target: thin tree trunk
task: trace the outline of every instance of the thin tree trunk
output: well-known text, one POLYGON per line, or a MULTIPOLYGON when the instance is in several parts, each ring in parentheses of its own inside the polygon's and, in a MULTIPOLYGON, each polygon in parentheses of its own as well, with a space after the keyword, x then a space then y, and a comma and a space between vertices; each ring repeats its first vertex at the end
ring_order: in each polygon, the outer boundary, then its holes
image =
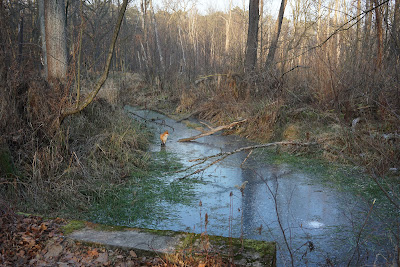
POLYGON ((23 37, 24 19, 23 11, 21 9, 20 14, 20 20, 18 30, 18 56, 17 60, 19 65, 21 65, 23 58, 23 37))
POLYGON ((317 17, 318 15, 317 20, 317 44, 321 43, 320 42, 321 28, 321 12, 322 0, 318 0, 318 4, 317 17))
POLYGON ((178 30, 180 41, 180 42, 182 53, 183 64, 181 64, 180 71, 181 72, 187 71, 186 70, 186 61, 185 52, 184 48, 183 43, 181 32, 181 28, 182 27, 178 26, 178 30))
MULTIPOLYGON (((360 25, 360 21, 356 26, 356 39, 355 56, 357 62, 358 60, 358 59, 361 47, 360 30, 361 26, 360 25)), ((358 0, 357 3, 357 18, 360 18, 361 10, 361 0, 358 0)))
POLYGON ((394 15, 392 31, 392 37, 393 35, 392 42, 392 51, 394 51, 397 55, 399 58, 400 54, 400 0, 396 0, 395 2, 394 15))
POLYGON ((225 54, 228 55, 230 46, 230 30, 232 14, 232 0, 230 0, 229 3, 229 8, 228 19, 226 19, 225 39, 225 54))
POLYGON ((249 3, 249 20, 248 33, 246 49, 245 68, 245 70, 250 71, 254 69, 256 65, 257 59, 258 34, 259 14, 259 0, 250 0, 249 3))
POLYGON ((377 44, 377 52, 376 65, 376 69, 380 69, 382 64, 383 52, 383 39, 382 20, 379 6, 379 2, 378 0, 374 0, 375 4, 376 24, 377 44))
POLYGON ((154 29, 155 37, 156 41, 157 49, 159 56, 160 63, 162 71, 163 73, 165 69, 164 62, 162 54, 160 41, 159 38, 157 24, 153 7, 152 2, 153 1, 150 1, 150 5, 152 21, 154 29))
POLYGON ((281 4, 279 12, 278 17, 276 28, 276 34, 274 39, 272 40, 267 58, 265 66, 268 70, 272 65, 274 61, 275 54, 277 47, 278 42, 281 30, 283 19, 285 8, 286 8, 287 0, 281 0, 281 4))
MULTIPOLYGON (((337 65, 339 61, 340 51, 339 47, 340 35, 338 34, 336 34, 333 36, 334 40, 334 51, 335 57, 334 55, 335 60, 334 64, 337 65)), ((334 23, 335 32, 338 28, 338 18, 339 4, 339 0, 335 0, 334 13, 334 18, 333 25, 334 23)))
POLYGON ((46 80, 47 78, 47 73, 48 75, 47 66, 47 57, 46 44, 45 25, 45 17, 44 4, 44 0, 40 0, 38 1, 39 17, 40 33, 41 39, 42 52, 42 56, 41 60, 43 65, 43 76, 46 80))
MULTIPOLYGON (((363 54, 369 53, 368 49, 369 49, 370 46, 369 45, 371 30, 372 14, 372 12, 368 12, 368 13, 366 16, 364 28, 364 32, 363 49, 363 54)), ((372 1, 374 0, 366 0, 366 10, 370 10, 372 7, 372 1)))

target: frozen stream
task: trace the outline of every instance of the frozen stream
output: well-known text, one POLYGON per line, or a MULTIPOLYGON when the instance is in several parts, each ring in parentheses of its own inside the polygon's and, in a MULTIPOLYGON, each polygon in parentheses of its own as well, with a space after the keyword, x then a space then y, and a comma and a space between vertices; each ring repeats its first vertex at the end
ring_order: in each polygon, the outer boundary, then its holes
MULTIPOLYGON (((192 202, 183 204, 160 199, 154 206, 168 211, 168 217, 157 217, 152 221, 134 220, 120 223, 132 226, 171 230, 186 231, 200 233, 205 231, 204 217, 207 212, 208 217, 207 234, 240 237, 278 242, 278 266, 290 265, 290 259, 278 220, 275 204, 278 210, 280 222, 293 255, 296 266, 319 266, 331 263, 337 266, 346 263, 353 253, 355 235, 350 221, 353 215, 359 208, 354 198, 341 192, 337 192, 330 188, 320 185, 315 177, 310 177, 303 173, 290 171, 287 165, 268 165, 256 156, 250 156, 241 169, 240 165, 247 156, 247 152, 241 152, 231 156, 201 173, 182 180, 177 179, 185 174, 181 173, 160 177, 167 187, 179 183, 186 183, 195 179, 202 181, 193 185, 191 189, 192 202), (247 180, 243 195, 237 187, 241 185, 247 180)), ((155 159, 158 154, 175 155, 185 167, 191 165, 190 160, 245 146, 252 144, 246 140, 235 136, 223 136, 216 134, 189 142, 176 142, 181 138, 189 137, 201 133, 155 112, 126 107, 126 109, 150 121, 164 122, 170 127, 149 123, 156 133, 156 140, 150 149, 155 159), (170 133, 165 149, 161 148, 158 135, 166 130, 170 133)))

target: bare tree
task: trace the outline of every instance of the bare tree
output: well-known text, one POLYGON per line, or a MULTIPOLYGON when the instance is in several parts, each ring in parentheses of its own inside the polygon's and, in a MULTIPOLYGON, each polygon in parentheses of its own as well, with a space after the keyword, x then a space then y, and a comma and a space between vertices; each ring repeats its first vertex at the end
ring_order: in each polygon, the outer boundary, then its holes
POLYGON ((119 32, 125 12, 129 0, 124 0, 120 10, 112 39, 107 56, 106 66, 102 75, 98 80, 95 86, 91 92, 77 105, 73 105, 63 110, 57 121, 54 123, 60 124, 68 116, 75 114, 79 112, 88 106, 93 100, 105 82, 108 76, 113 55, 115 46, 118 36, 119 32))
POLYGON ((273 39, 269 49, 268 55, 266 61, 265 66, 268 70, 270 68, 274 60, 275 54, 277 47, 278 42, 281 30, 283 19, 285 8, 286 8, 287 0, 282 0, 278 16, 278 18, 276 26, 276 34, 274 39, 273 39))

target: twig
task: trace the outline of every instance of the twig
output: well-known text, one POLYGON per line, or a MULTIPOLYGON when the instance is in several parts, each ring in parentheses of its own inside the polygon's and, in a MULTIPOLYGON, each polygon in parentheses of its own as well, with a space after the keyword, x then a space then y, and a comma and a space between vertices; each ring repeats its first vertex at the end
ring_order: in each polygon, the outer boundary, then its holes
MULTIPOLYGON (((206 166, 191 173, 180 178, 178 179, 180 180, 184 179, 188 177, 203 171, 215 164, 223 160, 231 154, 227 154, 229 155, 225 155, 209 164, 206 166)), ((202 163, 205 162, 204 160, 202 163)), ((200 164, 195 164, 198 165, 200 164)))
POLYGON ((250 156, 252 154, 253 150, 250 150, 250 151, 246 157, 243 161, 240 166, 240 168, 242 168, 244 164, 250 156))

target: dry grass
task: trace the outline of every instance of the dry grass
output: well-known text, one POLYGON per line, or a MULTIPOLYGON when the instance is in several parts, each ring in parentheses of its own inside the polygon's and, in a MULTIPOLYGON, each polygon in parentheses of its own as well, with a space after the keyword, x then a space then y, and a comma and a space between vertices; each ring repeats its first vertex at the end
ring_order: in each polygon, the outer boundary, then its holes
POLYGON ((32 80, 26 94, 27 108, 23 114, 27 114, 25 121, 18 126, 7 128, 8 133, 2 135, 10 149, 15 166, 18 171, 13 175, 3 178, 0 189, 3 195, 21 209, 29 209, 30 211, 46 213, 68 209, 86 210, 93 201, 115 185, 125 183, 135 168, 146 169, 148 157, 145 152, 148 142, 146 131, 141 125, 133 124, 131 119, 120 109, 116 108, 104 100, 98 99, 82 112, 65 120, 61 128, 50 127, 58 106, 50 105, 56 102, 56 97, 52 99, 50 94, 49 100, 44 101, 44 95, 50 91, 45 83, 38 80, 32 80))

